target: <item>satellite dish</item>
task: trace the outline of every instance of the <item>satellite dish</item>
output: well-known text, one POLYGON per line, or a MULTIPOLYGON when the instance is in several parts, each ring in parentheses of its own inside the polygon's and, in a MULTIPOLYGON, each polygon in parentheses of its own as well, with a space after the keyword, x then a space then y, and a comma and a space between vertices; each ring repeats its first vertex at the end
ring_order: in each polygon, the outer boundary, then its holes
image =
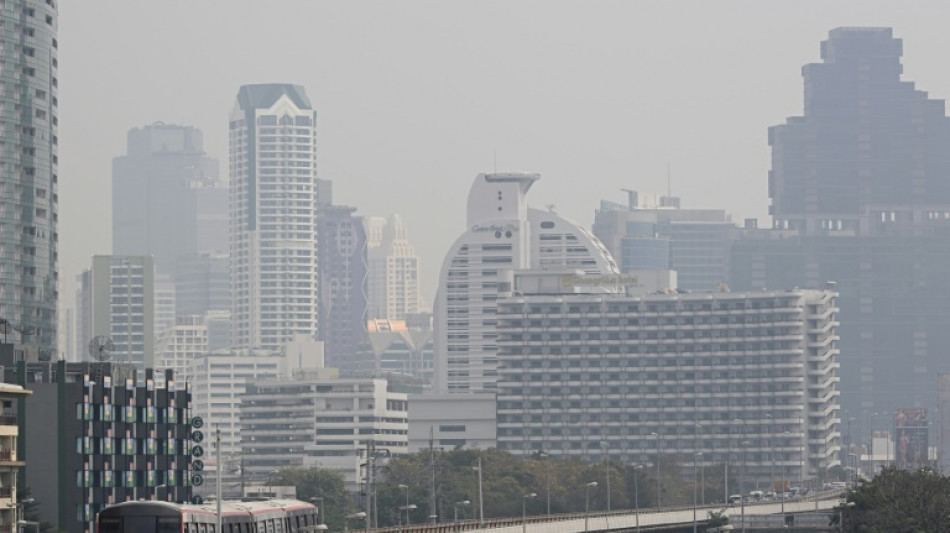
POLYGON ((114 344, 107 336, 95 336, 89 343, 88 350, 90 356, 97 361, 101 362, 109 360, 111 353, 114 348, 114 344))

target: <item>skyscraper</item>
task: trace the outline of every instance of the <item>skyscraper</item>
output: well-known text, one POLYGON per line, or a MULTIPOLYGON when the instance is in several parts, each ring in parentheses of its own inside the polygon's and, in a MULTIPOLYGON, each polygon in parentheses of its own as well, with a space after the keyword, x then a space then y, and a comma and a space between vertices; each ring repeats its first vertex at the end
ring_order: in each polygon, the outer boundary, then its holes
POLYGON ((317 253, 316 244, 318 190, 316 171, 316 116, 303 87, 289 84, 261 84, 241 86, 230 120, 230 265, 232 300, 232 341, 235 347, 277 349, 296 334, 316 335, 318 323, 317 253))
POLYGON ((435 350, 433 388, 436 392, 478 392, 494 390, 497 378, 496 303, 502 271, 531 268, 542 269, 576 269, 592 276, 619 274, 615 261, 601 242, 585 229, 553 213, 529 208, 526 199, 527 191, 541 177, 535 173, 478 174, 469 192, 467 214, 467 229, 452 245, 443 262, 434 312, 435 350))
POLYGON ((156 273, 173 276, 178 272, 178 263, 184 258, 211 251, 227 251, 227 229, 228 195, 227 184, 218 178, 218 162, 204 154, 202 132, 194 127, 158 123, 130 130, 127 136, 127 153, 113 160, 112 190, 113 194, 113 253, 119 255, 153 255, 156 273))
POLYGON ((942 100, 931 99, 910 82, 901 79, 901 40, 893 38, 890 28, 840 28, 832 30, 820 48, 823 62, 804 66, 805 92, 804 113, 768 130, 773 159, 769 182, 773 230, 746 230, 732 248, 730 284, 734 291, 788 288, 822 288, 826 281, 835 281, 841 296, 841 406, 861 422, 864 412, 889 412, 905 406, 937 407, 935 376, 950 369, 945 347, 950 344, 950 278, 945 274, 950 260, 950 123, 942 100))
POLYGON ((391 215, 388 220, 377 218, 371 219, 367 229, 368 251, 367 302, 369 318, 378 318, 394 320, 404 320, 407 314, 419 313, 423 306, 419 290, 420 278, 419 259, 412 245, 409 241, 406 229, 399 215, 391 215), (370 241, 369 233, 373 235, 374 240, 370 241))
POLYGON ((56 350, 56 314, 58 295, 58 160, 57 155, 58 139, 57 10, 54 3, 37 0, 10 0, 0 10, 0 67, 4 80, 4 89, 0 95, 0 127, 5 141, 0 146, 0 318, 15 326, 21 343, 37 346, 41 352, 51 356, 56 350))
POLYGON ((345 376, 351 374, 357 366, 360 343, 366 338, 366 238, 362 218, 353 215, 357 208, 322 203, 330 198, 322 198, 317 219, 319 302, 319 340, 323 341, 327 366, 340 369, 345 376))

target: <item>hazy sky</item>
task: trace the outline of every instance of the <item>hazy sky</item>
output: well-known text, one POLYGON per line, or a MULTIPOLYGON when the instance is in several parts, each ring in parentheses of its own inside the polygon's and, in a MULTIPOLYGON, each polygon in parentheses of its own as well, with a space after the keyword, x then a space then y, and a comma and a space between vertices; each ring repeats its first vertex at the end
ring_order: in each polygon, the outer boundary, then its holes
POLYGON ((560 213, 588 227, 600 198, 624 201, 620 188, 665 192, 667 162, 672 167, 672 190, 687 206, 727 208, 736 220, 758 216, 767 225, 768 127, 802 111, 801 65, 819 61, 819 42, 836 26, 890 26, 904 42, 904 76, 938 99, 950 97, 950 70, 948 66, 950 1, 841 1, 620 2, 486 1, 378 2, 131 0, 67 0, 59 3, 60 270, 66 304, 73 302, 74 278, 95 253, 111 252, 111 158, 124 153, 127 130, 157 121, 194 125, 204 131, 206 149, 227 173, 227 120, 240 84, 280 82, 304 85, 318 113, 318 166, 320 178, 333 180, 336 203, 357 206, 363 216, 402 214, 422 260, 427 297, 432 297, 443 255, 464 227, 466 193, 476 173, 497 169, 539 172, 542 177, 528 197, 535 207, 554 204, 560 213))

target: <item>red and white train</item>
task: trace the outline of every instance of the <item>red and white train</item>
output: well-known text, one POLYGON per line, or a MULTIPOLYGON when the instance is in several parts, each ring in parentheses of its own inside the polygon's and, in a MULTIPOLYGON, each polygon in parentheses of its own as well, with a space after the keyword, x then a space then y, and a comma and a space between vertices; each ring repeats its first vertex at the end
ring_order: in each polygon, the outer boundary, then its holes
POLYGON ((157 501, 138 501, 118 503, 105 508, 97 515, 97 533, 308 533, 326 528, 318 520, 318 509, 312 504, 295 500, 267 500, 263 501, 234 501, 222 502, 221 523, 221 532, 217 531, 217 517, 215 504, 179 504, 157 501))

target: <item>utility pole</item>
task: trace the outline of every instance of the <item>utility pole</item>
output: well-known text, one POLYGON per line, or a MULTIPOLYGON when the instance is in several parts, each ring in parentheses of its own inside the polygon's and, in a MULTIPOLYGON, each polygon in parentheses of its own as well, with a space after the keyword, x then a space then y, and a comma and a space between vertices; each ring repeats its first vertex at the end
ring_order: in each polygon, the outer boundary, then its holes
POLYGON ((483 502, 482 479, 482 459, 479 454, 478 461, 478 482, 479 504, 479 526, 484 525, 484 511, 483 502))
POLYGON ((217 525, 216 533, 222 533, 222 502, 221 467, 222 469, 221 458, 221 447, 220 424, 217 423, 215 433, 216 455, 216 527, 217 525))
POLYGON ((436 523, 437 519, 436 506, 436 472, 434 442, 434 430, 433 426, 430 426, 429 444, 430 456, 430 475, 429 512, 429 521, 432 523, 436 523))

